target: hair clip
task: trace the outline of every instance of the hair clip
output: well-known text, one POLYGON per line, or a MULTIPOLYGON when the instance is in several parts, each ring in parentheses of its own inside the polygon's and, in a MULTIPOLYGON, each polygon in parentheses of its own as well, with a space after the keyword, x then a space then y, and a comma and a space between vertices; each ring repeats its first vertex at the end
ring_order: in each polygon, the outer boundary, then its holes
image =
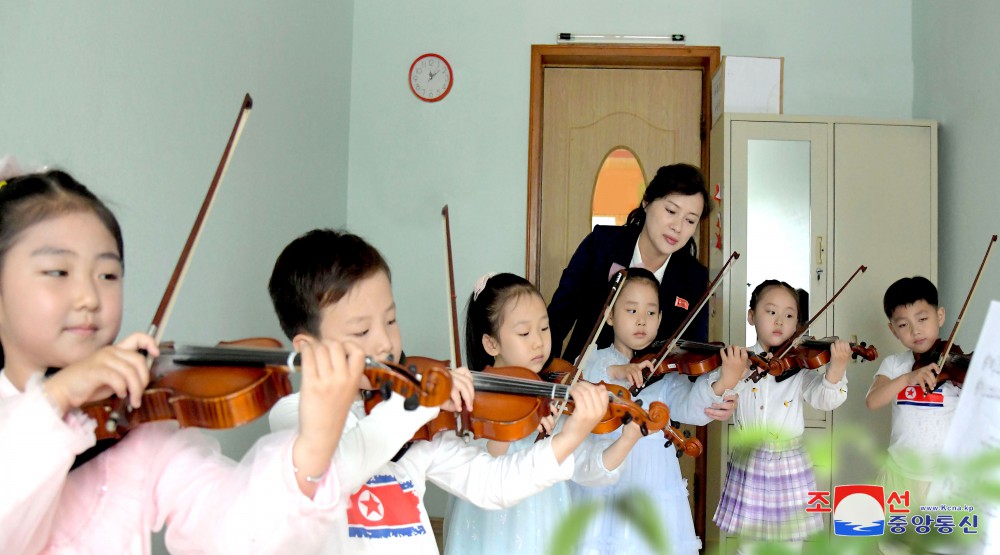
POLYGON ((473 301, 477 300, 480 294, 484 289, 489 279, 494 276, 497 275, 496 272, 488 272, 479 278, 476 283, 474 287, 473 296, 473 301))
POLYGON ((1 181, 0 182, 0 188, 2 188, 7 185, 8 182, 5 180, 1 181))

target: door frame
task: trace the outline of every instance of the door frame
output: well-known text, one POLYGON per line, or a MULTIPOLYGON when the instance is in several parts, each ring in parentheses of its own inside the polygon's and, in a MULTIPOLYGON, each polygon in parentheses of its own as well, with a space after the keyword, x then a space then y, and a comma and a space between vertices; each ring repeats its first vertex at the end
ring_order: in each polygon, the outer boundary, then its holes
MULTIPOLYGON (((702 114, 700 123, 701 165, 707 184, 711 183, 710 168, 710 143, 712 96, 712 78, 720 62, 720 46, 623 45, 609 44, 558 44, 554 45, 532 45, 530 87, 526 267, 525 277, 534 284, 539 284, 541 241, 541 165, 544 77, 544 70, 549 67, 590 68, 615 68, 702 69, 702 114)), ((696 459, 693 489, 695 495, 693 515, 695 530, 699 537, 705 539, 708 435, 706 426, 698 426, 696 435, 705 447, 705 452, 696 459)), ((701 224, 699 232, 699 259, 707 269, 710 250, 710 225, 707 217, 701 224)))

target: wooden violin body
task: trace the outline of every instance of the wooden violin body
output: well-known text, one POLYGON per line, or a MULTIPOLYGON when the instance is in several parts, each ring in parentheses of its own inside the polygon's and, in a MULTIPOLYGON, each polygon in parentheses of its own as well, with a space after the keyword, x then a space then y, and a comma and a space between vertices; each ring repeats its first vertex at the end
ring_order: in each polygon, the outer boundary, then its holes
MULTIPOLYGON (((952 381, 956 386, 961 387, 964 383, 973 352, 964 353, 960 346, 953 344, 943 365, 939 364, 940 370, 937 375, 938 384, 948 380, 952 381)), ((939 339, 931 349, 916 358, 913 367, 913 371, 934 363, 938 363, 947 345, 947 341, 939 339)))
MULTIPOLYGON (((687 437, 671 424, 669 408, 666 404, 658 401, 653 401, 648 408, 649 419, 653 420, 658 428, 653 429, 647 425, 643 430, 643 436, 652 431, 658 431, 662 429, 668 445, 674 444, 679 451, 694 457, 699 456, 703 450, 701 442, 696 438, 687 437)), ((540 375, 546 380, 555 383, 568 383, 577 370, 575 366, 562 359, 554 359, 550 364, 540 375)), ((616 409, 616 403, 612 402, 609 406, 608 413, 602 421, 595 429, 594 433, 607 433, 615 429, 620 425, 629 423, 635 417, 622 409, 616 409), (609 428, 605 431, 598 431, 609 428)), ((598 384, 604 386, 612 394, 613 398, 621 399, 641 408, 642 400, 638 399, 633 400, 630 391, 625 387, 614 384, 609 384, 603 381, 598 384)))
MULTIPOLYGON (((811 337, 805 337, 799 344, 791 347, 781 346, 773 350, 786 353, 766 360, 764 355, 755 355, 755 363, 761 366, 761 371, 752 375, 755 382, 766 374, 770 374, 779 382, 789 378, 804 369, 817 369, 829 363, 831 359, 830 348, 838 338, 832 337, 819 340, 811 337), (766 366, 758 364, 766 361, 766 366)), ((875 346, 864 342, 856 343, 849 343, 852 353, 851 358, 872 361, 878 358, 878 352, 875 346)))
MULTIPOLYGON (((229 429, 248 423, 268 412, 280 398, 292 393, 287 363, 298 364, 298 354, 281 349, 281 342, 270 338, 253 338, 221 343, 216 347, 175 346, 169 343, 161 346, 161 355, 155 359, 150 373, 153 377, 143 394, 140 408, 123 411, 121 400, 115 397, 84 405, 81 410, 97 421, 97 440, 121 438, 133 427, 148 422, 175 420, 182 427, 198 427, 212 429, 229 429)), ((395 391, 407 398, 406 407, 412 409, 418 404, 438 406, 450 397, 451 377, 446 370, 431 371, 419 377, 411 376, 383 363, 368 360, 364 371, 370 382, 387 396, 395 391)))

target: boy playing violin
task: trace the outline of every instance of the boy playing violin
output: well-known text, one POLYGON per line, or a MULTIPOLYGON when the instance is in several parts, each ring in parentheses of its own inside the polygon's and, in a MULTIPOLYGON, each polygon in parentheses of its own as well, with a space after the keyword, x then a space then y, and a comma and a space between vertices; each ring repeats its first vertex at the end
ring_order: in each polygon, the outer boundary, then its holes
MULTIPOLYGON (((410 412, 404 409, 402 395, 392 395, 366 415, 359 397, 350 411, 335 459, 342 489, 352 492, 347 512, 332 524, 324 553, 438 553, 437 547, 422 499, 428 479, 454 495, 488 509, 506 508, 574 474, 573 452, 605 414, 609 400, 605 388, 582 383, 569 390, 576 404, 573 423, 568 422, 561 433, 536 443, 531 448, 495 458, 479 447, 467 444, 453 432, 441 432, 428 441, 407 442, 419 428, 438 415, 438 407, 418 407, 410 412)), ((278 257, 268 287, 281 326, 295 345, 308 338, 334 339, 360 346, 367 356, 384 361, 400 361, 403 353, 388 265, 376 249, 356 235, 329 230, 314 230, 292 241, 278 257)), ((452 398, 441 410, 472 409, 473 394, 471 373, 464 368, 452 370, 453 386, 452 398)), ((280 400, 269 416, 272 429, 293 428, 297 423, 298 399, 296 394, 280 400)), ((371 389, 367 379, 363 377, 359 389, 371 389)))
POLYGON ((935 348, 938 342, 940 329, 945 319, 945 308, 938 306, 938 292, 934 284, 923 276, 899 279, 889 287, 884 296, 883 304, 890 331, 908 350, 886 357, 882 362, 866 398, 867 407, 872 411, 892 403, 892 423, 888 457, 879 479, 887 494, 909 492, 909 506, 918 508, 924 501, 948 432, 961 389, 950 381, 938 382, 939 367, 935 362, 914 370, 916 359, 935 348))

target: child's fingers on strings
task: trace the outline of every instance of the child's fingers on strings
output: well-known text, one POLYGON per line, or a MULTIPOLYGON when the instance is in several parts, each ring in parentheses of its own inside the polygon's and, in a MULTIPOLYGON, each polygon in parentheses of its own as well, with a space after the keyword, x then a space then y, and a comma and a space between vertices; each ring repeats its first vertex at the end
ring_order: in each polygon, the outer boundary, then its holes
POLYGON ((472 374, 466 367, 459 367, 451 371, 452 382, 451 401, 453 408, 457 411, 464 405, 466 410, 472 410, 475 393, 472 374))
POLYGON ((144 351, 149 357, 155 357, 160 354, 156 340, 152 337, 145 333, 138 332, 130 335, 116 344, 118 348, 128 351, 135 351, 140 352, 144 351))
POLYGON ((541 418, 537 431, 543 433, 547 435, 551 435, 555 422, 554 416, 549 415, 541 418))
POLYGON ((580 414, 587 418, 600 418, 606 411, 609 400, 608 391, 602 386, 581 382, 579 382, 570 389, 570 394, 575 403, 574 414, 580 414))
POLYGON ((646 360, 638 364, 631 364, 627 366, 628 373, 627 378, 631 384, 636 387, 641 387, 644 381, 644 377, 643 368, 648 368, 651 372, 653 367, 651 361, 646 360))

